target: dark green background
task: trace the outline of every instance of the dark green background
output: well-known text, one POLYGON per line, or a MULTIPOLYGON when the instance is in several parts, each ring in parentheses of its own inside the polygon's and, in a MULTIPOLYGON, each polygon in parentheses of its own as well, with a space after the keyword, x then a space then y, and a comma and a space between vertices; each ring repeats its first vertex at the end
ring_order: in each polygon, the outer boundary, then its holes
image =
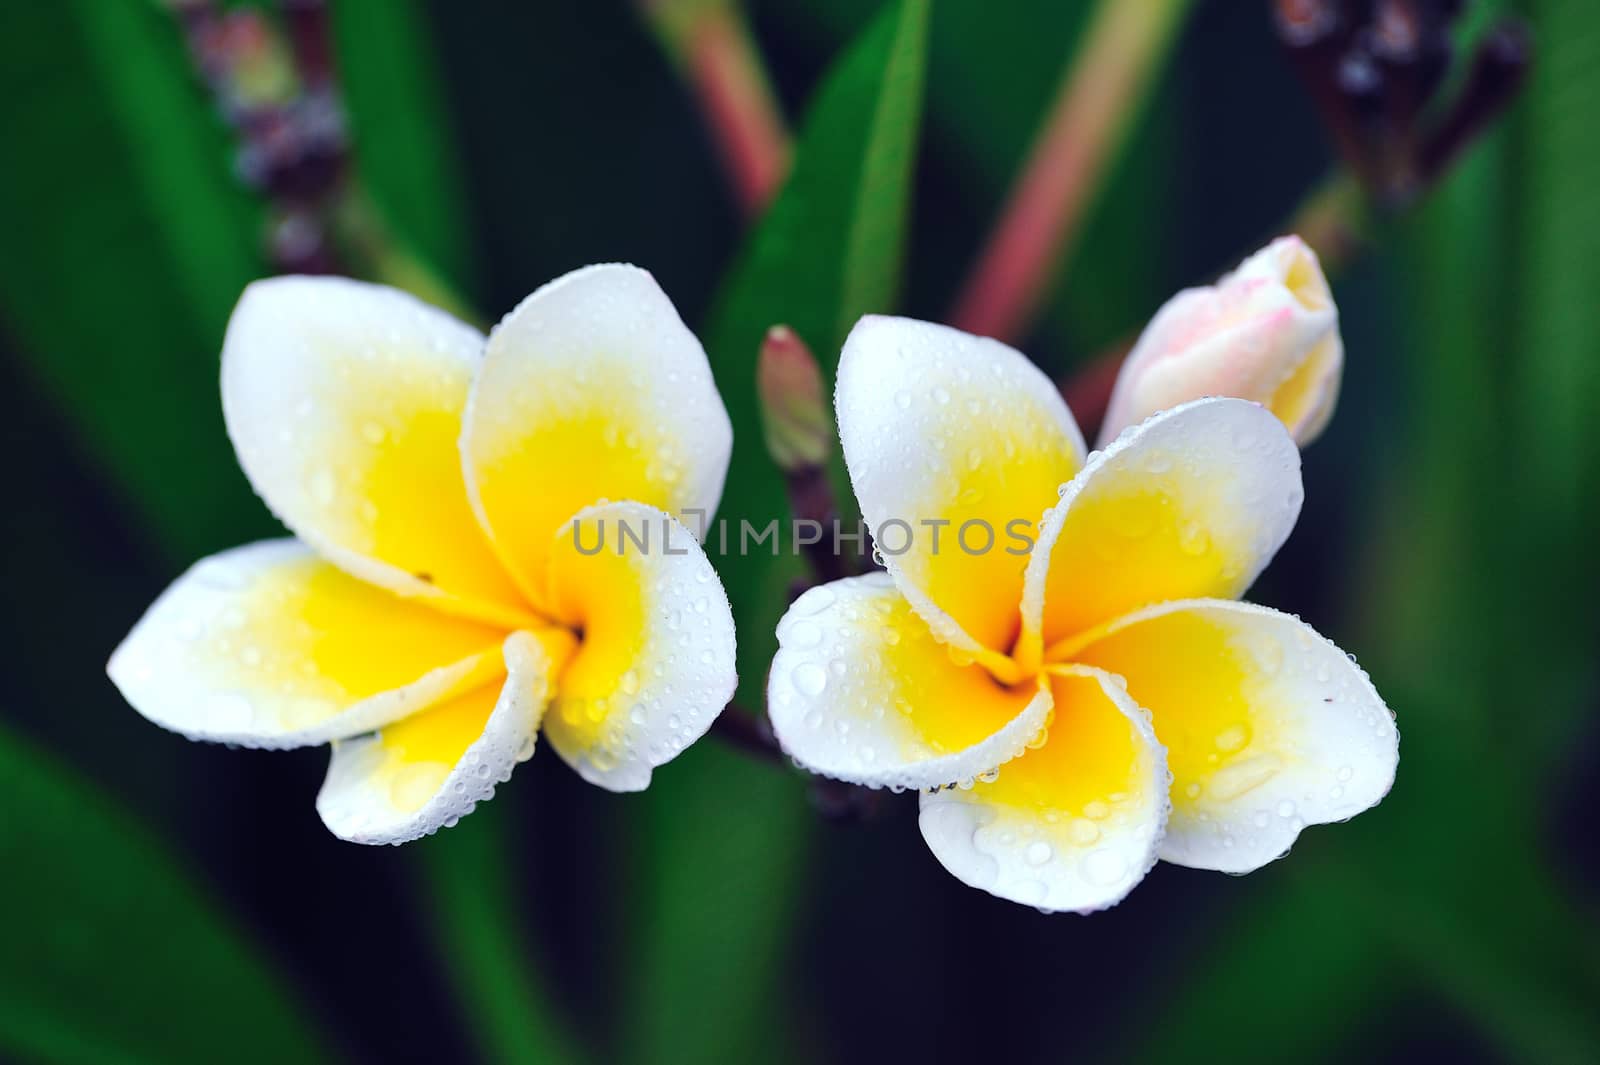
MULTIPOLYGON (((0 1060, 83 1062, 378 1060, 1594 1061, 1600 1058, 1597 625, 1600 509, 1600 9, 1587 0, 1524 0, 1539 48, 1531 84, 1509 119, 1418 209, 1378 227, 1375 248, 1336 282, 1349 360, 1334 427, 1306 455, 1307 506, 1299 530, 1252 597, 1303 616, 1361 658, 1398 715, 1404 756, 1392 796, 1350 825, 1311 829, 1289 857, 1243 880, 1163 865, 1120 907, 1094 918, 1046 917, 966 888, 942 872, 917 835, 910 796, 866 826, 826 825, 808 809, 805 779, 701 742, 637 797, 590 789, 543 750, 491 804, 457 828, 400 850, 355 848, 329 837, 312 809, 327 752, 225 751, 159 732, 125 706, 102 673, 106 656, 152 598, 195 557, 277 532, 238 471, 222 430, 215 372, 222 327, 242 285, 263 273, 261 204, 233 180, 229 138, 191 74, 174 24, 148 0, 0 3, 0 306, 6 485, 0 687, 0 1060)), ((338 48, 358 156, 374 196, 405 239, 492 316, 550 277, 587 262, 623 259, 651 268, 710 349, 741 445, 724 509, 757 513, 778 504, 755 437, 749 338, 780 316, 823 336, 863 309, 944 312, 1069 57, 1086 5, 1058 0, 934 0, 923 81, 920 9, 849 0, 755 0, 749 11, 790 117, 807 113, 794 189, 749 244, 690 98, 631 6, 617 1, 509 5, 335 0, 338 48), (871 164, 894 178, 876 201, 855 202, 850 177, 871 164), (852 277, 842 264, 862 233, 882 254, 852 277), (913 149, 911 217, 900 226, 898 176, 913 149)), ((1027 350, 1062 371, 1143 321, 1163 299, 1258 246, 1333 165, 1322 132, 1257 3, 1200 0, 1027 350)), ((783 576, 736 565, 724 573, 741 615, 745 680, 758 679, 783 576)))

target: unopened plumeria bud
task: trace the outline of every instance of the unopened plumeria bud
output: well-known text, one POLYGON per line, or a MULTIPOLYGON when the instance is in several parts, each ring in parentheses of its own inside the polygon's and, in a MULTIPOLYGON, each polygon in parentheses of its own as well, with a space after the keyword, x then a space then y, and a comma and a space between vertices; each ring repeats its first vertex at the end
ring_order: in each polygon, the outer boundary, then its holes
POLYGON ((757 384, 768 450, 779 467, 788 474, 806 467, 819 467, 826 462, 831 449, 832 429, 826 407, 820 370, 809 348, 789 326, 777 325, 769 329, 761 348, 757 370, 757 384))
POLYGON ((1342 370, 1343 350, 1334 300, 1314 252, 1296 235, 1278 239, 1249 258, 1215 285, 1185 290, 1166 302, 1145 329, 1124 363, 1114 388, 1100 439, 1102 446, 1127 428, 1153 414, 1205 396, 1231 396, 1262 403, 1284 423, 1302 447, 1320 433, 1332 415, 1342 370))

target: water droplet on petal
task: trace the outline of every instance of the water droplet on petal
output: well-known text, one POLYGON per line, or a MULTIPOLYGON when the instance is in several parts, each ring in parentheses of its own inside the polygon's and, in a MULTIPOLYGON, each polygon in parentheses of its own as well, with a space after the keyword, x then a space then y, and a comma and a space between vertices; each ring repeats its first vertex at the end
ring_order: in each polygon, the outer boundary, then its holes
POLYGON ((827 685, 827 673, 821 666, 811 662, 803 662, 795 667, 791 675, 795 688, 803 694, 812 697, 820 695, 827 685))
POLYGON ((1127 861, 1121 853, 1109 848, 1103 848, 1090 854, 1085 860, 1084 866, 1085 874, 1090 881, 1098 885, 1107 886, 1115 883, 1123 878, 1127 871, 1127 861))
POLYGON ((336 495, 336 483, 333 473, 327 469, 320 469, 313 474, 310 480, 309 491, 315 501, 324 506, 331 504, 334 500, 336 495))

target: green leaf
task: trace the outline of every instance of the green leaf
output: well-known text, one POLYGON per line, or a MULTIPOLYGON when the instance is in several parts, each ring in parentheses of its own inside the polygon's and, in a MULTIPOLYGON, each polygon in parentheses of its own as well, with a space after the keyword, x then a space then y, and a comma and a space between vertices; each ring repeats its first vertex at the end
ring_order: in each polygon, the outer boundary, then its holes
POLYGON ((469 223, 463 204, 458 148, 453 142, 438 65, 429 42, 430 27, 416 0, 345 0, 329 6, 340 76, 359 178, 393 232, 400 235, 423 261, 459 286, 470 288, 469 223))
POLYGON ((1509 443, 1516 453, 1518 556, 1540 560, 1525 591, 1538 608, 1521 610, 1531 642, 1543 652, 1547 667, 1538 678, 1551 707, 1567 710, 1546 725, 1548 751, 1562 752, 1593 720, 1576 707, 1592 710, 1600 669, 1594 657, 1593 604, 1572 590, 1600 588, 1600 557, 1591 546, 1600 521, 1600 423, 1594 412, 1600 392, 1600 302, 1594 298, 1594 265, 1600 261, 1600 200, 1594 194, 1594 175, 1600 171, 1600 151, 1590 118, 1600 106, 1600 9, 1582 0, 1542 0, 1526 5, 1535 21, 1535 58, 1517 131, 1524 158, 1516 173, 1515 254, 1508 276, 1519 312, 1507 352, 1515 354, 1507 369, 1515 398, 1509 443))
MULTIPOLYGON (((794 172, 743 251, 722 293, 706 336, 709 356, 734 423, 736 445, 719 518, 729 524, 729 549, 716 559, 740 625, 740 699, 746 711, 764 707, 764 677, 775 647, 774 627, 786 605, 788 581, 800 571, 794 557, 737 551, 741 520, 760 528, 789 514, 781 476, 764 450, 753 376, 760 343, 770 325, 789 323, 831 372, 846 332, 863 313, 893 309, 904 252, 912 163, 920 121, 928 13, 927 0, 906 0, 885 10, 837 62, 817 91, 799 137, 794 172)), ((764 1026, 775 996, 792 911, 805 867, 810 819, 800 781, 780 768, 757 765, 704 741, 658 774, 640 819, 639 947, 628 1050, 633 1061, 660 1060, 685 1054, 703 1060, 771 1059, 780 1044, 764 1026)), ((841 504, 851 498, 840 474, 841 504)), ((715 531, 707 547, 719 553, 715 531)))
POLYGON ((1511 451, 1493 429, 1506 422, 1504 277, 1483 266, 1510 260, 1513 236, 1491 204, 1505 202, 1510 159, 1506 137, 1486 144, 1393 235, 1400 248, 1387 281, 1403 308, 1401 358, 1386 368, 1383 380, 1403 394, 1393 432, 1371 442, 1393 466, 1390 506, 1356 500, 1372 517, 1379 561, 1361 584, 1359 643, 1340 641, 1361 656, 1397 716, 1403 739, 1396 787, 1381 805, 1342 827, 1312 829, 1291 855, 1295 880, 1260 913, 1247 910, 1180 962, 1188 978, 1172 991, 1169 1019, 1145 1046, 1151 1061, 1249 1029, 1243 1061, 1336 1059, 1356 1017, 1365 1025, 1363 1044, 1404 1028, 1392 1005, 1417 1000, 1417 982, 1510 1061, 1582 1061, 1600 1040, 1593 1014, 1592 936, 1573 934, 1586 923, 1559 883, 1547 844, 1527 828, 1541 819, 1527 734, 1547 707, 1575 715, 1581 707, 1540 698, 1551 682, 1523 665, 1549 658, 1529 605, 1529 589, 1560 581, 1571 560, 1514 549, 1519 534, 1505 519, 1520 488, 1511 451), (1488 856, 1462 875, 1464 856, 1488 856), (1483 565, 1484 559, 1515 559, 1513 565, 1483 565))
POLYGON ((4 869, 5 947, 0 953, 0 1057, 83 1063, 159 1062, 176 1063, 320 1061, 327 1056, 283 981, 186 872, 161 839, 44 755, 0 728, 0 869, 4 869))
POLYGON ((1175 976, 1153 1013, 1140 1012, 1139 1017, 1159 1016, 1160 1023, 1129 1025, 1136 1054, 1117 1054, 1114 1059, 1157 1063, 1218 1058, 1240 1065, 1342 1060, 1342 1050, 1361 1045, 1383 1018, 1384 1001, 1395 985, 1382 964, 1385 955, 1364 910, 1352 911, 1347 899, 1302 868, 1291 884, 1278 877, 1273 889, 1254 889, 1253 904, 1240 905, 1216 923, 1199 947, 1201 961, 1174 967, 1175 976))
POLYGON ((195 85, 179 34, 158 4, 85 2, 68 4, 12 4, 0 12, 0 116, 9 160, 33 163, 0 167, 0 226, 7 234, 8 253, 0 258, 4 316, 25 350, 40 354, 31 367, 175 563, 266 525, 227 447, 217 400, 216 355, 229 309, 243 285, 261 273, 259 208, 233 179, 226 135, 195 85))
POLYGON ((530 958, 530 948, 523 922, 518 919, 523 906, 507 858, 514 844, 501 806, 484 804, 458 825, 420 844, 424 881, 434 904, 430 911, 438 950, 450 974, 459 1004, 484 1060, 500 1062, 575 1062, 583 1060, 563 1018, 550 1008, 549 990, 530 958))
MULTIPOLYGON (((0 167, 0 223, 23 254, 0 255, 0 285, 6 319, 45 386, 173 567, 273 529, 272 518, 250 492, 224 433, 217 390, 217 355, 230 310, 246 283, 268 271, 260 253, 262 206, 234 178, 229 135, 192 71, 178 25, 161 4, 80 2, 73 4, 7 5, 0 14, 0 81, 7 152, 50 165, 0 167)), ((447 163, 447 138, 415 11, 400 4, 337 5, 340 53, 362 171, 402 236, 453 267, 465 258, 461 214, 447 163)), ((537 987, 526 957, 496 931, 511 925, 518 903, 506 848, 483 843, 501 837, 497 819, 472 829, 460 840, 423 843, 417 860, 444 904, 436 908, 441 952, 459 981, 462 1004, 495 1058, 558 1043, 554 1022, 541 1024, 538 1000, 517 1001, 537 987)), ((99 1003, 83 995, 57 1003, 56 1028, 71 1030, 72 1008, 94 1011, 99 1003)), ((71 917, 41 892, 36 917, 53 928, 71 917)), ((56 857, 43 840, 28 839, 29 861, 56 857)), ((97 868, 118 869, 141 862, 102 854, 97 868)), ((133 970, 125 963, 101 968, 107 982, 133 970)), ((192 964, 203 975, 211 963, 202 951, 192 964)), ((176 1019, 152 1012, 152 1022, 179 1027, 176 1019)), ((297 1053, 262 1054, 268 1059, 295 1060, 297 1053)), ((190 942, 173 938, 174 960, 190 942)), ((76 1026, 92 1033, 93 1016, 76 1026)))

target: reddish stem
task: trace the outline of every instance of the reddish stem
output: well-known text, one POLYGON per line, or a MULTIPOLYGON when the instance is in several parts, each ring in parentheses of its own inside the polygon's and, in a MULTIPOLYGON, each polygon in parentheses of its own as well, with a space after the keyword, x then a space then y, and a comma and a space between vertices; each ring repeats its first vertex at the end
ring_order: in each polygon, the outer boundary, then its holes
POLYGON ((1084 44, 1071 62, 1022 173, 949 318, 952 325, 972 333, 1014 341, 1028 327, 1058 264, 1068 251, 1088 199, 1099 186, 1187 4, 1187 0, 1102 0, 1085 34, 1084 44))
POLYGON ((753 217, 769 203, 787 174, 791 152, 789 134, 754 41, 737 3, 732 0, 639 0, 645 14, 654 25, 663 44, 694 91, 695 98, 744 214, 753 217))

